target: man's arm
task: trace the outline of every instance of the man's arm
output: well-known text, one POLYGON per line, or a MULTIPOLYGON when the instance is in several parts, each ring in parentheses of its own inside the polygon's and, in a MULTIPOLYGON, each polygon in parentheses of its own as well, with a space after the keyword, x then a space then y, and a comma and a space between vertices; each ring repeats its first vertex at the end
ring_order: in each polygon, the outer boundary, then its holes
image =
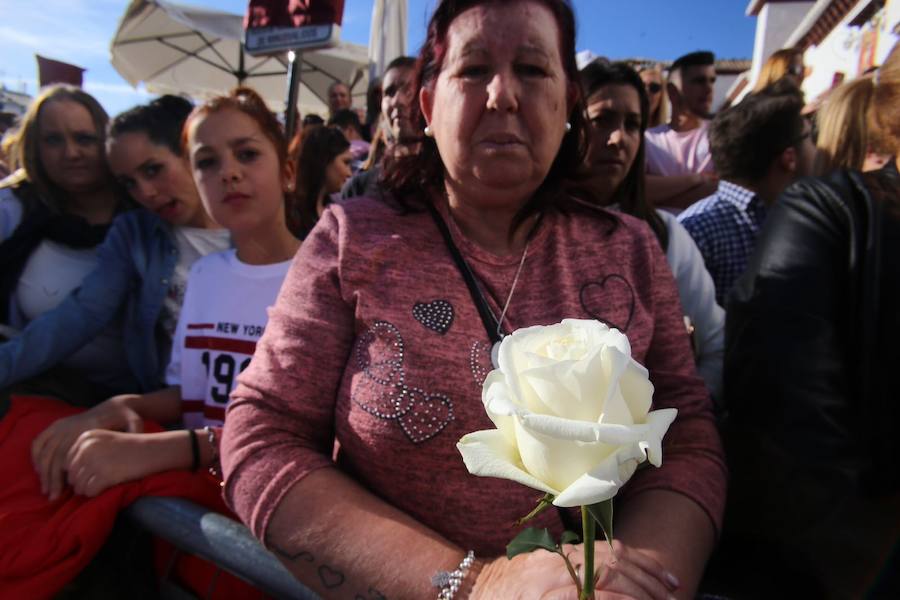
POLYGON ((711 195, 716 192, 718 185, 718 176, 702 173, 673 176, 646 175, 646 184, 645 191, 648 202, 655 207, 660 207, 684 209, 699 200, 711 195))

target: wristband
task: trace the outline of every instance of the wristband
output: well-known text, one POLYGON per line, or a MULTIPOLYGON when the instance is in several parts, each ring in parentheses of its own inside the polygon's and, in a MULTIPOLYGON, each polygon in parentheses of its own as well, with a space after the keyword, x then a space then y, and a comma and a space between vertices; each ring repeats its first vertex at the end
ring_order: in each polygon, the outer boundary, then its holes
POLYGON ((192 457, 192 462, 191 471, 195 472, 199 469, 200 463, 200 457, 199 444, 196 432, 192 429, 188 429, 188 431, 191 443, 192 457))

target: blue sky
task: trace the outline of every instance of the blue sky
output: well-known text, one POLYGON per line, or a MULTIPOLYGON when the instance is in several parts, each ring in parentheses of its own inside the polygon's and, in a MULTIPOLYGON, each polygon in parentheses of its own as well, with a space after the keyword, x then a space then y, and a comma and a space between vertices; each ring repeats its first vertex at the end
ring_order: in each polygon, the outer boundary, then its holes
MULTIPOLYGON (((124 0, 0 0, 0 81, 10 88, 34 94, 36 87, 35 53, 86 68, 85 87, 99 99, 110 113, 114 114, 151 97, 145 92, 136 91, 109 66, 108 46, 128 2, 124 0)), ((574 0, 578 24, 578 50, 586 49, 614 58, 641 57, 665 60, 696 49, 710 49, 723 58, 751 58, 756 19, 744 15, 748 0, 574 0)), ((364 45, 368 42, 372 0, 346 0, 342 39, 364 45)), ((424 38, 425 25, 437 0, 409 0, 409 48, 411 53, 417 50, 424 38)), ((213 7, 230 12, 244 13, 246 0, 190 0, 184 3, 213 7)))

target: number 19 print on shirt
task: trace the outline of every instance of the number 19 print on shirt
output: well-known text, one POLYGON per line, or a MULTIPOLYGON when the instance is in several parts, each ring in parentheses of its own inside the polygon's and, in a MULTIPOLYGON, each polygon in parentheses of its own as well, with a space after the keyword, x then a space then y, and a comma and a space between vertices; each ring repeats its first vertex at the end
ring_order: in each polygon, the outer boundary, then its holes
POLYGON ((273 304, 291 261, 269 265, 248 265, 240 262, 232 250, 207 256, 197 261, 191 271, 173 344, 172 357, 167 373, 167 384, 181 386, 184 426, 193 428, 222 424, 230 393, 236 385, 237 377, 250 363, 258 340, 264 331, 267 318, 267 308, 273 304))

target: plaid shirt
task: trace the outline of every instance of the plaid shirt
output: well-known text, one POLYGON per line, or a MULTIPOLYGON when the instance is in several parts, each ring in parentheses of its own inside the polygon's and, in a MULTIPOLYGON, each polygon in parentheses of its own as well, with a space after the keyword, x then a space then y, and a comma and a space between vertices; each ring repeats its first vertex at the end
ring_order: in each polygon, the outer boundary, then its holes
POLYGON ((716 298, 719 304, 724 307, 727 296, 738 277, 746 270, 749 258, 754 249, 759 231, 765 219, 766 208, 762 200, 752 191, 722 179, 715 194, 695 203, 678 216, 678 220, 688 231, 698 246, 716 288, 716 298))

